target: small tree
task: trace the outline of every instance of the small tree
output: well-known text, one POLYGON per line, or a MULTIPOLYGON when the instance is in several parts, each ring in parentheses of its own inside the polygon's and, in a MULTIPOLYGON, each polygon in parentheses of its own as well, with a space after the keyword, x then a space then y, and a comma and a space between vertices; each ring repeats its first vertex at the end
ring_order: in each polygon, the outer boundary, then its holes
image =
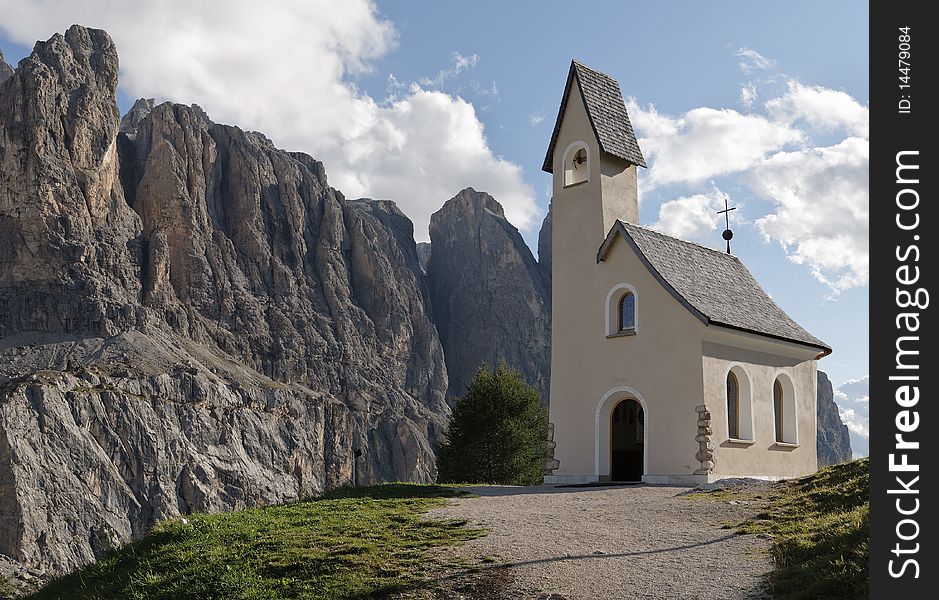
POLYGON ((437 449, 438 481, 447 483, 466 482, 517 485, 534 485, 543 481, 546 456, 548 416, 547 411, 541 404, 538 392, 523 380, 521 373, 502 362, 494 371, 484 364, 477 373, 463 396, 455 401, 447 439, 437 449))

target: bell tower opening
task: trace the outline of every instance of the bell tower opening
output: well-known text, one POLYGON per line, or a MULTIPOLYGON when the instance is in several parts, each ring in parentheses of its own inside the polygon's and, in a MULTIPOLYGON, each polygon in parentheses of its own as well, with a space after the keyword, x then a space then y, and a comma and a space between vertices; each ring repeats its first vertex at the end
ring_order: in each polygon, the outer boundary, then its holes
POLYGON ((589 158, 586 144, 582 142, 576 142, 568 148, 563 162, 564 166, 564 187, 568 187, 589 181, 589 158))

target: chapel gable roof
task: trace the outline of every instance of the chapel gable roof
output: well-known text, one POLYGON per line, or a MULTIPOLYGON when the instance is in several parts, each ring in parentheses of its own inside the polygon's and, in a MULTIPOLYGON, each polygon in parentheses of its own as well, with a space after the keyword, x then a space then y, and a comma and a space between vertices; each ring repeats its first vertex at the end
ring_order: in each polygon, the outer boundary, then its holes
POLYGON ((683 305, 707 325, 716 325, 818 348, 826 355, 831 353, 831 348, 801 327, 774 302, 737 257, 635 225, 617 220, 599 250, 597 260, 604 261, 615 239, 621 236, 629 245, 658 281, 683 305))
POLYGON ((579 83, 578 87, 593 131, 599 143, 601 152, 615 156, 642 167, 647 166, 635 136, 618 83, 612 77, 588 67, 576 61, 572 61, 558 114, 543 166, 543 171, 553 172, 552 159, 571 88, 575 80, 579 83))

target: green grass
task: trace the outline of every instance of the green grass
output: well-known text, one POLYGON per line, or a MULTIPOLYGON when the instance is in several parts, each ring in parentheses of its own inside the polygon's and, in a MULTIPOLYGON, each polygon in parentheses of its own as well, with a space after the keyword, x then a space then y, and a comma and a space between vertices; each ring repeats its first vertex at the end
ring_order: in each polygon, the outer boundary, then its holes
POLYGON ((429 577, 441 564, 430 555, 435 548, 456 545, 485 534, 483 530, 467 527, 465 521, 427 520, 423 513, 463 494, 450 487, 398 484, 337 490, 316 498, 289 504, 215 515, 197 514, 160 523, 149 536, 102 557, 98 562, 52 582, 30 598, 212 599, 359 598, 379 596, 412 588, 429 577))
POLYGON ((781 484, 770 497, 768 510, 739 526, 740 533, 767 533, 773 536, 772 550, 776 567, 769 580, 770 588, 775 598, 788 600, 868 598, 868 584, 869 460, 865 458, 823 469, 814 475, 781 484))

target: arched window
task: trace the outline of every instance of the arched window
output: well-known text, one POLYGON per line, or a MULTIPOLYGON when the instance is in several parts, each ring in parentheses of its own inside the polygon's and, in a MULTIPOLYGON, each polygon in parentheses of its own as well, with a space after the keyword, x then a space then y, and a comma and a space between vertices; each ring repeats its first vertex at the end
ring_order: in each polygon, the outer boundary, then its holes
POLYGON ((794 389, 789 378, 781 375, 774 380, 773 390, 774 430, 775 442, 783 444, 798 444, 796 417, 796 409, 794 389))
POLYGON ((784 393, 780 382, 777 378, 774 383, 773 394, 775 425, 775 440, 778 442, 784 442, 784 425, 784 412, 783 399, 784 393))
POLYGON ((619 318, 619 324, 618 331, 623 333, 635 330, 635 298, 634 294, 630 292, 626 292, 619 300, 619 308, 618 312, 619 318))
POLYGON ((567 187, 587 181, 589 177, 589 157, 586 145, 582 142, 575 142, 568 147, 564 157, 564 186, 567 187))
POLYGON ((727 434, 730 441, 737 443, 753 443, 753 435, 752 400, 751 387, 748 375, 741 365, 733 365, 726 374, 725 385, 727 416, 727 434))
POLYGON ((630 283, 620 283, 613 286, 608 292, 604 300, 604 332, 607 338, 626 337, 636 335, 638 331, 638 313, 639 307, 637 290, 630 283))
POLYGON ((728 431, 729 438, 735 439, 739 439, 739 385, 736 377, 731 370, 727 375, 726 387, 727 403, 728 431))

